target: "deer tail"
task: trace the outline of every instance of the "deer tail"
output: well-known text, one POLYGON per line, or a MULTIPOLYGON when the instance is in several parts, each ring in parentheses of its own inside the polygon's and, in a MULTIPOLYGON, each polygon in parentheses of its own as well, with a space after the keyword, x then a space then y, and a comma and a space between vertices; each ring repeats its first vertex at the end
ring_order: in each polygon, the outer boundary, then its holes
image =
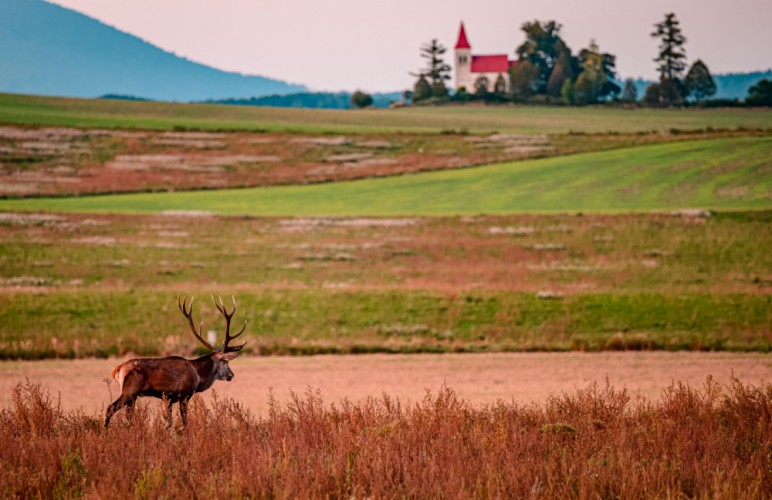
POLYGON ((120 389, 122 390, 124 379, 126 374, 124 368, 126 368, 124 363, 121 364, 114 367, 111 373, 111 380, 113 379, 117 380, 120 389))

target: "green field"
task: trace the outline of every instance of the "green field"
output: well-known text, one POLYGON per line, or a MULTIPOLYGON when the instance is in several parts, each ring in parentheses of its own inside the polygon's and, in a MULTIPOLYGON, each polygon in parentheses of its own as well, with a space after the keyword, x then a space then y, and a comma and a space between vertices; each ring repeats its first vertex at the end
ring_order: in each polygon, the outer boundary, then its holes
POLYGON ((220 332, 223 324, 209 301, 209 293, 235 294, 239 302, 237 320, 248 320, 249 352, 293 354, 377 352, 465 352, 514 350, 699 349, 768 351, 772 345, 772 313, 769 292, 772 285, 771 210, 692 217, 657 214, 617 215, 521 215, 488 217, 306 220, 300 219, 93 215, 7 216, 0 225, 0 358, 83 357, 139 353, 148 355, 189 353, 196 346, 175 304, 177 294, 196 295, 196 317, 220 332))
MULTIPOLYGON (((765 296, 692 294, 674 296, 655 293, 618 294, 590 293, 553 301, 541 300, 529 293, 469 292, 451 297, 429 292, 404 291, 336 292, 318 289, 304 291, 278 290, 239 294, 239 320, 248 320, 248 352, 255 354, 284 354, 539 351, 653 349, 768 351, 770 347, 769 325, 772 320, 769 301, 765 296)), ((190 352, 195 345, 176 306, 174 293, 145 290, 137 292, 84 291, 79 293, 22 294, 6 297, 0 307, 0 359, 71 358, 117 356, 131 353, 153 355, 171 352, 190 352)), ((222 331, 222 319, 217 317, 207 296, 198 295, 196 316, 205 320, 205 327, 222 331)))
MULTIPOLYGON (((442 107, 352 111, 324 111, 25 97, 0 94, 0 123, 27 125, 192 130, 284 131, 323 134, 374 132, 420 166, 422 149, 458 161, 491 147, 489 137, 466 137, 468 133, 544 134, 539 158, 461 169, 462 162, 437 163, 433 172, 321 184, 191 191, 206 184, 176 185, 188 172, 169 177, 168 192, 89 196, 34 197, 0 200, 0 358, 88 357, 128 354, 191 354, 193 345, 174 303, 178 294, 238 296, 240 319, 249 319, 249 352, 263 354, 640 349, 749 350, 768 352, 772 346, 771 307, 772 110, 634 110, 613 108, 503 107, 442 107), (398 135, 408 131, 421 133, 419 140, 398 135)), ((77 141, 61 146, 72 158, 50 153, 45 130, 31 151, 45 159, 32 168, 21 161, 4 165, 6 179, 45 178, 61 166, 103 168, 107 179, 114 173, 104 160, 94 166, 77 141)), ((118 154, 160 154, 151 136, 124 143, 99 135, 118 154)), ((304 160, 328 168, 327 155, 358 153, 349 145, 335 145, 304 160)), ((199 298, 197 315, 215 330, 220 328, 214 309, 199 298)), ((293 168, 282 151, 293 148, 293 134, 287 134, 272 153, 284 159, 277 167, 293 168)), ((234 155, 241 146, 225 146, 217 154, 234 155)), ((28 140, 19 138, 11 147, 24 152, 28 140)), ((245 133, 239 141, 265 140, 245 133)), ((18 128, 7 128, 8 137, 20 136, 18 128)), ((193 156, 211 151, 183 150, 193 156)))
POLYGON ((772 110, 667 110, 604 108, 571 108, 520 106, 476 107, 466 106, 422 107, 385 110, 314 110, 215 105, 203 105, 62 98, 0 94, 0 123, 31 125, 122 128, 281 131, 344 133, 371 132, 414 132, 467 131, 475 133, 560 134, 571 132, 609 132, 628 133, 654 131, 739 128, 772 129, 772 110))
POLYGON ((206 191, 0 201, 0 210, 38 210, 72 212, 152 213, 167 210, 203 210, 227 215, 338 216, 446 215, 491 213, 610 212, 665 210, 697 207, 726 210, 770 208, 772 188, 772 138, 762 137, 674 143, 501 164, 477 168, 388 178, 318 185, 206 191))

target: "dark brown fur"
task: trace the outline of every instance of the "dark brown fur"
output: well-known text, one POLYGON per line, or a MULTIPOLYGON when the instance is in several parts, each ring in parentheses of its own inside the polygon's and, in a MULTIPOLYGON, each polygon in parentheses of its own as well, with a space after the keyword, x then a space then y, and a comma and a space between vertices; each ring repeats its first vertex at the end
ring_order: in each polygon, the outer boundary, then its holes
POLYGON ((230 341, 242 334, 245 328, 232 337, 229 332, 230 322, 236 308, 235 300, 233 309, 229 314, 220 300, 219 306, 215 301, 216 308, 226 318, 226 333, 222 349, 218 350, 201 337, 201 327, 196 331, 192 317, 193 299, 188 310, 185 300, 181 304, 178 297, 178 306, 188 322, 192 332, 200 342, 213 352, 191 361, 177 356, 161 358, 138 358, 129 360, 115 367, 111 373, 111 378, 117 380, 121 389, 121 395, 107 408, 104 426, 108 427, 113 414, 125 406, 130 421, 134 403, 138 397, 154 397, 162 399, 167 427, 172 426, 172 405, 178 402, 182 424, 186 424, 188 402, 195 393, 204 391, 211 387, 216 380, 232 380, 234 376, 227 362, 234 359, 243 345, 229 346, 230 341))
POLYGON ((215 352, 197 359, 189 360, 177 356, 162 358, 140 358, 127 361, 115 367, 112 372, 112 378, 117 380, 121 388, 121 395, 108 407, 104 426, 108 426, 113 414, 126 406, 129 420, 135 402, 138 397, 155 397, 163 400, 167 427, 172 425, 172 404, 179 402, 180 416, 184 426, 186 422, 188 401, 195 393, 204 391, 212 386, 215 380, 232 380, 233 374, 227 362, 236 357, 235 353, 223 353, 215 352))

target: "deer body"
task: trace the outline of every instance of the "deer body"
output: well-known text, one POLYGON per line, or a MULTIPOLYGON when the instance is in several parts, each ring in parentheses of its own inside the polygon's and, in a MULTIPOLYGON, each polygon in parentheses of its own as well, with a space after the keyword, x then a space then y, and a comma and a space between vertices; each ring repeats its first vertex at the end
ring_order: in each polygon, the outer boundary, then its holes
POLYGON ((195 393, 207 390, 218 380, 231 381, 234 375, 228 364, 243 346, 228 346, 229 342, 243 333, 244 328, 234 336, 229 335, 230 320, 235 312, 235 298, 234 309, 228 314, 220 299, 220 305, 214 304, 226 319, 226 337, 221 350, 217 350, 201 337, 201 326, 197 333, 192 320, 192 300, 188 311, 184 302, 178 304, 180 309, 188 320, 194 335, 212 352, 207 355, 191 360, 176 356, 161 358, 138 358, 129 360, 115 367, 110 375, 118 382, 122 394, 107 408, 104 426, 107 427, 114 413, 125 407, 130 420, 134 403, 138 397, 154 397, 162 399, 168 428, 172 423, 172 404, 179 403, 182 424, 186 424, 188 402, 195 393))

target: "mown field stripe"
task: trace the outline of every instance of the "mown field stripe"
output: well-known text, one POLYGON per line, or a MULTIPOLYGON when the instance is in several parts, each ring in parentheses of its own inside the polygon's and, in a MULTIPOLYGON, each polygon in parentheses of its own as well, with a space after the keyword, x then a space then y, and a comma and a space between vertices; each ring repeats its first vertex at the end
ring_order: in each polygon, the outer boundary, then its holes
POLYGON ((762 209, 772 207, 772 176, 769 172, 772 164, 772 137, 683 142, 493 165, 469 169, 320 185, 170 193, 153 193, 67 198, 12 200, 0 200, 0 210, 40 210, 70 212, 154 213, 169 210, 204 210, 224 215, 287 216, 347 216, 442 215, 524 213, 649 211, 699 207, 717 209, 762 209))

